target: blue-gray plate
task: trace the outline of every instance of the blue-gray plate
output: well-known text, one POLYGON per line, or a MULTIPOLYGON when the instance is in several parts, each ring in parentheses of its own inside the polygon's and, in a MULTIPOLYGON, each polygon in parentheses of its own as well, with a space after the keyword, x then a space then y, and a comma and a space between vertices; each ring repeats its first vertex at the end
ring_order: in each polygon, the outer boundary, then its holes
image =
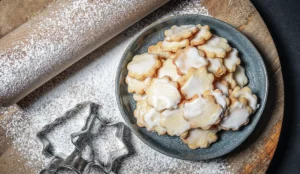
POLYGON ((268 81, 266 69, 263 60, 261 56, 252 43, 240 32, 230 25, 216 19, 210 17, 199 15, 183 15, 166 18, 152 24, 139 33, 137 37, 133 40, 124 53, 119 65, 116 76, 116 95, 118 106, 125 121, 131 128, 135 135, 141 139, 146 144, 152 148, 166 155, 180 159, 191 160, 203 160, 215 158, 222 156, 230 152, 239 146, 251 133, 255 128, 263 112, 267 97, 268 85, 268 81), (161 136, 154 132, 150 132, 143 128, 138 127, 133 112, 135 108, 135 103, 132 97, 132 94, 128 93, 125 78, 128 72, 126 66, 132 59, 134 55, 147 52, 148 47, 164 39, 164 31, 174 25, 185 25, 187 24, 194 24, 209 25, 213 33, 223 37, 227 38, 231 46, 235 48, 239 51, 239 55, 246 70, 246 74, 249 79, 249 86, 259 99, 260 107, 255 113, 251 115, 249 124, 245 126, 238 131, 222 131, 218 133, 219 140, 213 144, 209 148, 192 150, 176 136, 171 136, 167 135, 161 136))

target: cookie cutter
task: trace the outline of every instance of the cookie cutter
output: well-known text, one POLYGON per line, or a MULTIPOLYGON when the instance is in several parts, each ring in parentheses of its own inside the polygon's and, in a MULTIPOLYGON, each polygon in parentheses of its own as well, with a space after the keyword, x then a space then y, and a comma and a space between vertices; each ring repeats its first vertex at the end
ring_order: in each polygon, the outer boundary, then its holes
POLYGON ((83 103, 77 104, 74 108, 66 112, 63 116, 58 118, 51 123, 43 127, 41 131, 37 133, 38 139, 42 142, 43 146, 42 153, 47 157, 52 157, 50 164, 43 169, 39 174, 54 174, 60 169, 65 168, 73 171, 79 174, 86 174, 90 172, 91 167, 96 167, 106 174, 110 173, 114 173, 112 170, 114 162, 118 159, 125 156, 129 154, 129 151, 127 146, 123 139, 124 135, 125 124, 122 122, 111 123, 107 124, 103 122, 100 118, 99 109, 99 105, 91 102, 85 102, 83 103), (98 126, 102 128, 115 127, 116 131, 114 135, 124 146, 117 150, 109 153, 107 164, 103 164, 93 156, 91 160, 87 160, 82 157, 82 151, 88 141, 91 137, 91 131, 94 125, 96 119, 100 122, 98 126), (65 154, 55 154, 53 146, 51 142, 47 139, 46 134, 65 121, 77 113, 83 108, 88 105, 90 107, 89 114, 87 118, 84 126, 81 131, 77 132, 71 134, 71 140, 76 149, 68 156, 63 155, 65 154))

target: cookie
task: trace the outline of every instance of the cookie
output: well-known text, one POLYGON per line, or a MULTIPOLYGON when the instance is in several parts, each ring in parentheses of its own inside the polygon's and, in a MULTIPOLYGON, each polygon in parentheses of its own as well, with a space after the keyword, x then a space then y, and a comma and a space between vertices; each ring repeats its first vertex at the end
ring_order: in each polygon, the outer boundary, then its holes
POLYGON ((235 72, 234 71, 233 76, 235 80, 239 87, 240 85, 241 89, 243 87, 248 83, 248 79, 245 73, 245 69, 240 65, 238 67, 237 65, 235 72))
POLYGON ((133 93, 141 94, 145 93, 145 91, 146 87, 150 85, 151 79, 152 78, 147 78, 141 81, 130 77, 127 74, 126 80, 125 80, 128 86, 128 92, 133 93))
POLYGON ((158 133, 160 135, 164 135, 166 132, 168 130, 160 125, 161 117, 161 113, 157 112, 154 108, 148 106, 147 109, 147 110, 143 117, 146 128, 149 131, 154 131, 158 133))
POLYGON ((224 95, 229 96, 229 85, 227 81, 225 80, 220 80, 222 81, 217 81, 213 84, 215 84, 215 88, 219 89, 220 90, 221 90, 224 95))
POLYGON ((224 64, 228 71, 229 72, 233 72, 235 71, 237 66, 240 65, 241 61, 239 57, 238 56, 238 52, 234 47, 227 55, 224 59, 224 64))
POLYGON ((156 69, 157 69, 161 66, 161 62, 156 55, 145 53, 143 54, 134 56, 132 60, 127 66, 128 72, 128 76, 135 79, 139 80, 143 80, 148 77, 153 77, 156 73, 156 69))
POLYGON ((184 118, 188 121, 189 121, 192 128, 197 128, 208 129, 213 125, 218 124, 221 119, 223 115, 223 110, 221 106, 217 102, 216 104, 215 98, 211 95, 204 95, 203 97, 196 95, 190 100, 184 102, 184 118))
POLYGON ((196 26, 200 29, 199 30, 190 41, 190 45, 195 46, 202 44, 204 44, 206 41, 207 40, 212 36, 212 33, 210 31, 210 27, 208 25, 202 26, 199 24, 196 26))
POLYGON ((217 103, 224 109, 222 110, 226 110, 228 105, 229 105, 230 101, 229 102, 229 98, 228 98, 223 94, 221 90, 217 89, 215 90, 207 90, 203 92, 203 96, 205 96, 209 95, 214 96, 216 103, 217 103))
POLYGON ((178 136, 190 129, 190 123, 183 118, 183 113, 184 111, 182 103, 177 109, 170 110, 166 110, 161 113, 161 117, 162 116, 160 124, 167 129, 167 133, 172 136, 174 136, 174 135, 178 136))
POLYGON ((167 51, 176 52, 180 49, 188 46, 189 44, 189 40, 187 39, 183 39, 185 40, 177 41, 169 41, 165 40, 161 42, 158 43, 158 44, 162 49, 162 50, 166 52, 167 51))
POLYGON ((225 74, 227 70, 226 71, 226 67, 223 64, 223 60, 220 58, 207 58, 207 59, 209 63, 208 69, 207 67, 208 72, 212 73, 217 77, 219 77, 225 74))
POLYGON ((153 45, 148 48, 148 52, 152 54, 154 54, 161 58, 166 59, 171 58, 172 60, 175 56, 175 53, 174 53, 170 51, 163 51, 161 47, 161 44, 156 44, 158 45, 153 45))
POLYGON ((210 144, 211 144, 217 141, 218 137, 217 136, 218 128, 212 128, 207 130, 197 129, 193 129, 187 132, 186 132, 180 136, 181 140, 189 146, 189 148, 193 149, 202 148, 206 148, 210 146, 210 144))
POLYGON ((176 67, 173 63, 172 59, 166 59, 168 60, 164 61, 162 67, 158 70, 157 74, 158 78, 161 78, 165 76, 169 77, 172 81, 177 81, 180 77, 180 75, 178 75, 176 67))
POLYGON ((229 89, 234 89, 237 85, 237 84, 234 78, 233 77, 233 73, 228 73, 226 74, 221 77, 221 81, 225 80, 226 81, 227 81, 229 89))
POLYGON ((138 101, 145 100, 147 96, 146 94, 142 94, 142 95, 134 93, 133 95, 133 99, 136 101, 138 101))
POLYGON ((248 124, 249 120, 249 117, 252 112, 252 109, 247 105, 247 101, 245 99, 241 99, 239 100, 235 98, 231 97, 230 100, 231 100, 231 104, 229 108, 229 113, 225 118, 224 116, 221 122, 220 121, 220 126, 225 130, 237 130, 242 126, 248 124))
POLYGON ((178 83, 180 84, 181 88, 181 93, 184 95, 185 99, 189 99, 193 97, 195 95, 199 95, 200 97, 202 93, 206 90, 212 90, 213 88, 214 75, 210 73, 208 73, 206 67, 202 67, 198 69, 192 68, 191 67, 187 74, 179 78, 178 83))
POLYGON ((259 104, 257 104, 257 96, 254 94, 253 94, 251 90, 248 86, 241 88, 237 86, 237 88, 236 86, 230 95, 230 97, 238 98, 239 99, 243 98, 246 99, 249 105, 254 112, 258 107, 259 109, 259 104))
POLYGON ((172 81, 167 77, 162 77, 164 78, 156 78, 152 79, 150 86, 147 88, 146 92, 147 98, 147 102, 148 104, 156 109, 156 111, 160 112, 166 109, 173 109, 177 108, 177 106, 181 99, 181 96, 178 90, 178 85, 177 83, 172 81))
POLYGON ((193 67, 194 68, 199 68, 203 66, 206 66, 208 63, 204 57, 204 52, 201 51, 194 47, 191 47, 189 46, 184 49, 177 51, 176 55, 173 61, 174 64, 176 65, 178 74, 182 75, 187 74, 188 70, 193 67))
POLYGON ((212 58, 224 58, 229 51, 231 51, 231 48, 229 44, 228 43, 227 39, 214 35, 206 42, 206 43, 199 46, 198 45, 198 49, 199 49, 205 52, 207 57, 212 58))
POLYGON ((198 31, 200 29, 197 26, 193 25, 183 25, 179 26, 173 25, 169 30, 165 30, 164 34, 165 34, 167 42, 168 41, 180 41, 184 39, 188 38, 198 31))
POLYGON ((137 102, 136 105, 136 109, 134 111, 134 115, 137 120, 137 125, 140 127, 145 127, 144 116, 144 115, 147 111, 148 106, 145 100, 141 100, 137 102))

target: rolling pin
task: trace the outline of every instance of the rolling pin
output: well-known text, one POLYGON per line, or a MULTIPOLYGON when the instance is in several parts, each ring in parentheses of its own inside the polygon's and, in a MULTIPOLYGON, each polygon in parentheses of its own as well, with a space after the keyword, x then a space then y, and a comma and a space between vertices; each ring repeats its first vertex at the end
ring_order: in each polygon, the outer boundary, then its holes
POLYGON ((0 106, 8 106, 14 104, 34 90, 103 44, 142 18, 167 2, 169 0, 86 0, 61 0, 48 7, 37 16, 25 23, 15 30, 0 39, 0 106))

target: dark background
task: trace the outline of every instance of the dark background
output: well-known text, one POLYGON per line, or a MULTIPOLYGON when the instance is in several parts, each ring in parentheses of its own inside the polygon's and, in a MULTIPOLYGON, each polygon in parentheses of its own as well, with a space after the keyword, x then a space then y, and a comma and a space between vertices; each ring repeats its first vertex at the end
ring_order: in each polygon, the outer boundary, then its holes
POLYGON ((279 54, 282 68, 285 92, 285 102, 283 126, 278 146, 273 159, 267 173, 273 174, 275 173, 300 174, 300 47, 299 43, 300 37, 300 0, 251 0, 252 2, 259 12, 264 20, 272 36, 279 54))

